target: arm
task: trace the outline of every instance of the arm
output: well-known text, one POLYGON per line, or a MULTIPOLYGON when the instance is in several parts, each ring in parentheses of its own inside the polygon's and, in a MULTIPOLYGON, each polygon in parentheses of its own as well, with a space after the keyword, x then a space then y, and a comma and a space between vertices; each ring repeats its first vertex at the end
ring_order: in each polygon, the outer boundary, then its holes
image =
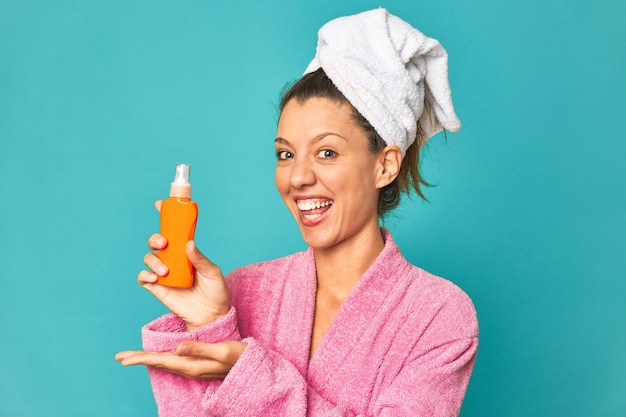
POLYGON ((186 331, 185 323, 173 314, 166 315, 146 325, 142 330, 143 346, 147 354, 143 353, 139 363, 147 365, 155 399, 159 409, 159 416, 198 416, 207 415, 202 405, 202 399, 205 394, 214 390, 221 384, 220 375, 210 379, 203 379, 203 375, 195 375, 194 372, 202 372, 206 369, 213 371, 217 365, 220 373, 219 363, 216 364, 210 354, 207 363, 202 364, 201 356, 192 350, 196 346, 185 342, 201 342, 209 347, 215 347, 217 342, 241 340, 236 324, 236 311, 232 306, 226 316, 214 322, 193 331, 186 331), (180 352, 186 345, 191 348, 189 352, 180 352), (196 378, 189 378, 192 374, 196 378))
POLYGON ((375 416, 412 416, 451 417, 459 414, 474 363, 478 342, 476 337, 453 340, 436 347, 429 351, 416 357, 411 357, 391 384, 381 394, 376 401, 375 416))
MULTIPOLYGON (((143 259, 149 270, 142 270, 138 276, 138 282, 173 312, 145 326, 142 332, 145 351, 120 351, 115 358, 125 366, 142 364, 148 366, 155 397, 161 416, 174 416, 197 415, 201 410, 199 400, 206 389, 220 381, 199 380, 200 377, 223 378, 245 348, 238 331, 235 311, 231 306, 226 282, 219 268, 198 251, 193 241, 188 242, 186 250, 188 259, 195 267, 195 277, 192 289, 169 288, 157 284, 158 274, 167 275, 167 268, 158 257, 159 250, 167 246, 167 241, 157 234, 151 236, 148 243, 151 250, 143 259), (199 342, 213 343, 230 339, 226 345, 205 345, 213 346, 221 360, 201 358, 194 350, 199 342), (210 365, 210 374, 194 374, 196 369, 206 370, 206 365, 210 365), (228 355, 218 354, 228 348, 228 355), (193 376, 197 380, 188 379, 183 376, 193 376)), ((160 201, 155 206, 160 210, 160 201)))

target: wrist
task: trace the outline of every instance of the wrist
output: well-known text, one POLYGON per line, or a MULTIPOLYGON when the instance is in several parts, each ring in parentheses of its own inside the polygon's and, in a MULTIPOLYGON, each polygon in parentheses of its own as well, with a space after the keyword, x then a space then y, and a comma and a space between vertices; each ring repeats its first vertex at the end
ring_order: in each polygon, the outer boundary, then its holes
POLYGON ((189 321, 185 320, 185 324, 188 332, 192 332, 217 321, 221 319, 228 314, 230 307, 224 312, 216 312, 208 315, 204 317, 200 320, 189 321))

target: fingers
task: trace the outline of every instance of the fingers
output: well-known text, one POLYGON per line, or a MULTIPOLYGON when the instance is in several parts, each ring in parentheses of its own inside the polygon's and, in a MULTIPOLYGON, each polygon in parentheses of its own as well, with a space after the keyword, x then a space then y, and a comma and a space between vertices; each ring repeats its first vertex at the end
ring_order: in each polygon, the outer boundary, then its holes
POLYGON ((225 364, 234 365, 245 350, 247 346, 247 344, 243 342, 238 342, 232 341, 212 344, 199 342, 189 341, 187 342, 183 342, 178 345, 175 352, 180 356, 191 356, 214 360, 218 361, 225 364))
POLYGON ((178 369, 172 360, 178 356, 174 354, 165 352, 165 353, 148 352, 137 350, 139 351, 129 351, 121 352, 116 355, 116 359, 124 366, 142 365, 167 369, 172 368, 178 369))
POLYGON ((224 378, 239 358, 248 344, 241 342, 226 342, 214 344, 195 342, 183 342, 177 347, 176 352, 157 353, 134 350, 119 352, 114 358, 124 366, 143 365, 161 369, 193 379, 209 379, 224 378))
POLYGON ((144 257, 144 264, 150 269, 149 271, 143 270, 138 274, 138 282, 143 285, 157 282, 159 276, 166 276, 168 273, 168 268, 159 258, 156 253, 167 246, 167 240, 159 234, 152 234, 148 240, 148 244, 152 252, 147 253, 144 257))
POLYGON ((188 241, 186 247, 186 253, 189 260, 193 265, 199 275, 210 277, 221 277, 222 275, 221 271, 217 265, 212 262, 199 251, 194 241, 188 241))
MULTIPOLYGON (((144 256, 144 264, 158 276, 165 276, 168 272, 167 266, 163 263, 157 255, 158 251, 167 247, 167 241, 161 234, 154 234, 149 237, 148 244, 153 252, 149 253, 144 256)), ((186 253, 189 260, 200 274, 206 276, 221 276, 221 270, 212 262, 199 251, 194 241, 188 241, 186 247, 186 253)), ((153 282, 155 277, 148 277, 147 274, 144 278, 144 282, 153 282)))
POLYGON ((143 352, 139 350, 130 350, 126 351, 118 352, 115 356, 115 360, 119 362, 120 362, 127 358, 131 356, 143 352))
POLYGON ((148 244, 149 248, 153 251, 157 251, 163 249, 168 246, 167 245, 167 239, 161 235, 157 233, 155 233, 150 236, 148 240, 148 244))
POLYGON ((153 284, 157 282, 158 281, 158 277, 155 273, 145 270, 141 270, 138 275, 137 280, 140 285, 144 286, 148 284, 153 284))
MULTIPOLYGON (((161 250, 167 247, 167 240, 157 232, 149 237, 148 241, 148 245, 152 252, 145 255, 144 258, 144 263, 151 271, 142 270, 138 275, 138 282, 143 286, 150 284, 156 283, 158 279, 158 276, 165 276, 168 272, 167 266, 159 259, 157 255, 159 250, 161 250)), ((154 206, 160 212, 162 204, 162 200, 156 200, 154 206)))
POLYGON ((155 273, 160 276, 166 276, 168 272, 168 268, 161 260, 158 256, 150 252, 144 256, 144 263, 149 269, 155 273))

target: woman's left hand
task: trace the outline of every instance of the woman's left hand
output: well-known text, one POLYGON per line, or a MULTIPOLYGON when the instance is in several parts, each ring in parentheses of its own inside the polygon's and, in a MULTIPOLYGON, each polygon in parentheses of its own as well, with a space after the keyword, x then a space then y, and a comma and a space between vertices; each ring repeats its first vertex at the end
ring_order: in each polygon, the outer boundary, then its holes
POLYGON ((145 365, 168 371, 179 375, 194 379, 222 379, 226 376, 242 354, 248 345, 244 342, 232 341, 217 343, 207 343, 188 341, 179 344, 174 352, 166 352, 160 353, 137 350, 119 352, 114 358, 124 366, 137 365, 145 365))

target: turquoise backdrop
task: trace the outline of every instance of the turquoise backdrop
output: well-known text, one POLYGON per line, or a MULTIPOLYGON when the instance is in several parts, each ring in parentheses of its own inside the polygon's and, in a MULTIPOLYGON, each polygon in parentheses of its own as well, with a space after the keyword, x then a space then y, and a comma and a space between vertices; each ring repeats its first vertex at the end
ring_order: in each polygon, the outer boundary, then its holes
POLYGON ((382 5, 443 43, 450 55, 450 72, 456 109, 464 124, 461 132, 432 139, 423 164, 427 178, 437 186, 427 189, 428 203, 409 199, 386 224, 410 261, 461 286, 475 301, 481 327, 478 357, 461 415, 468 417, 626 416, 626 143, 623 125, 626 112, 626 1, 529 0, 313 1, 117 0, 69 1, 0 0, 0 413, 4 417, 51 416, 148 416, 157 414, 145 368, 122 368, 112 359, 118 350, 140 347, 140 327, 166 310, 136 283, 149 235, 158 229, 158 216, 152 205, 155 199, 166 197, 176 161, 193 163, 194 197, 201 209, 196 242, 225 272, 243 264, 273 258, 302 249, 305 245, 273 186, 273 144, 277 97, 286 82, 297 79, 314 53, 317 29, 329 19, 382 5))

